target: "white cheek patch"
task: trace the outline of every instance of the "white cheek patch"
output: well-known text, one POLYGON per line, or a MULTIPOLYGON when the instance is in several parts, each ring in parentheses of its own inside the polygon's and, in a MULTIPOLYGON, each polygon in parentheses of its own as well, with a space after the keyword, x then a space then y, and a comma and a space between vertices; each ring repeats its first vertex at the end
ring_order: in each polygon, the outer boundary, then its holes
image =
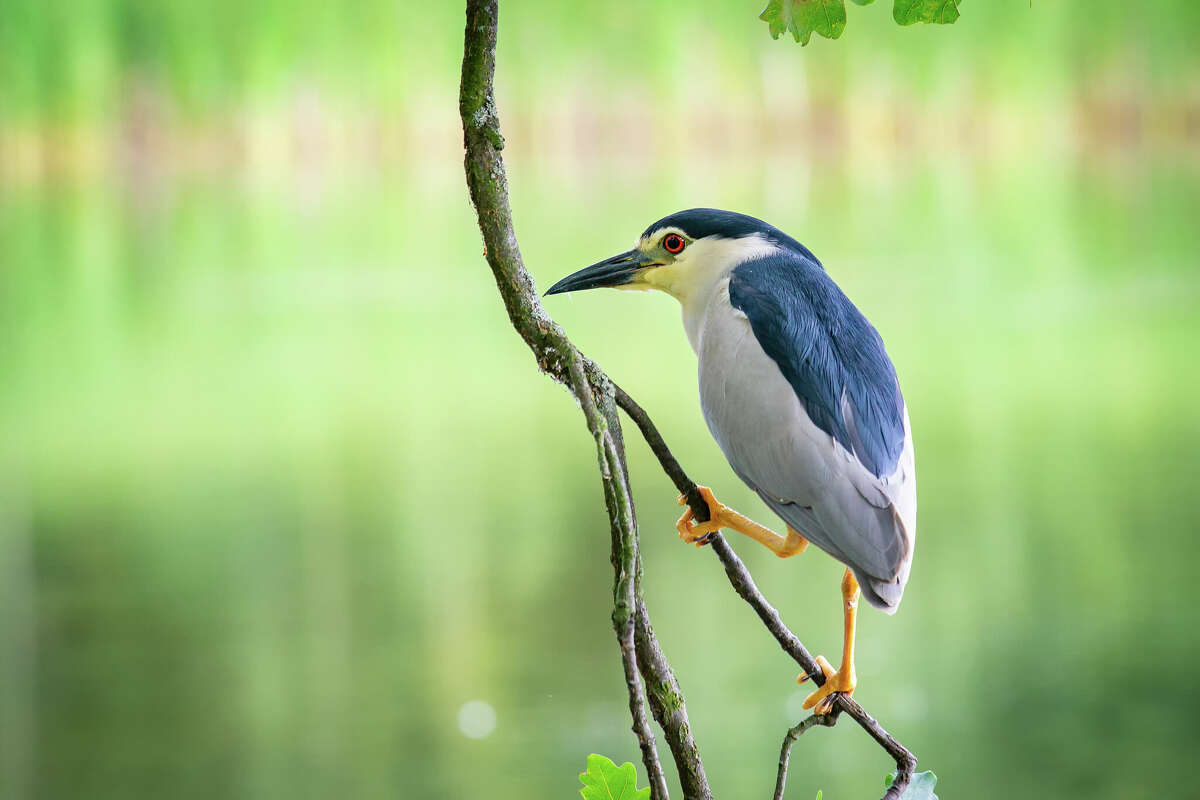
POLYGON ((708 237, 694 241, 684 250, 671 267, 670 287, 666 289, 685 303, 707 297, 713 287, 737 266, 747 261, 768 256, 778 251, 778 245, 759 235, 734 239, 708 237))

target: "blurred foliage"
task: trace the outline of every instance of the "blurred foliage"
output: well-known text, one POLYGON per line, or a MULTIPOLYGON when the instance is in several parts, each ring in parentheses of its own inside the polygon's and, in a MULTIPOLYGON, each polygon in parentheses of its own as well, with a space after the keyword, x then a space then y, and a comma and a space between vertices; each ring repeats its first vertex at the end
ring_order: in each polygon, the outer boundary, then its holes
MULTIPOLYGON (((611 623, 609 540, 588 432, 564 392, 537 374, 494 294, 463 185, 456 99, 463 15, 455 3, 359 2, 299 8, 278 3, 0 0, 0 771, 2 798, 548 797, 572 795, 580 753, 637 761, 611 623), (472 700, 495 709, 495 731, 467 733, 458 714, 472 700)), ((1200 655, 1200 609, 1185 600, 1200 547, 1195 503, 1198 316, 1197 4, 1098 2, 972 4, 953 29, 898 29, 885 13, 856 13, 854 33, 831 46, 772 47, 750 7, 726 0, 589 5, 586 26, 571 4, 502 0, 500 98, 521 248, 540 286, 628 246, 646 223, 676 209, 709 204, 757 214, 804 240, 882 332, 904 382, 920 462, 921 533, 902 611, 860 619, 857 696, 961 797, 1161 798, 1189 785, 1200 695, 1189 672, 1200 655)), ((801 718, 794 669, 726 585, 718 562, 674 537, 674 491, 643 446, 628 436, 655 630, 676 668, 717 797, 770 792, 782 733, 801 718)), ((763 522, 770 516, 730 472, 705 427, 695 398, 695 364, 669 297, 594 292, 547 301, 573 338, 648 409, 690 473, 763 522)), ((827 653, 840 644, 839 566, 819 553, 786 561, 735 542, 767 595, 808 646, 827 653)), ((879 749, 849 725, 808 736, 793 752, 792 797, 877 795, 879 749)))
MULTIPOLYGON (((81 0, 68 4, 29 0, 4 0, 0 40, 0 118, 9 123, 45 118, 94 125, 111 119, 141 86, 167 94, 187 116, 215 113, 231 105, 263 105, 308 83, 347 103, 360 102, 373 108, 417 112, 429 89, 458 75, 462 11, 455 2, 419 3, 414 0, 364 0, 315 4, 301 12, 284 0, 180 2, 149 0, 81 0)), ((1033 7, 980 2, 951 32, 937 27, 900 32, 875 8, 855 15, 863 34, 846 38, 823 69, 835 92, 853 73, 884 61, 900 77, 927 85, 946 75, 944 66, 968 60, 982 86, 1024 97, 1036 86, 1103 72, 1107 64, 1141 53, 1156 81, 1176 81, 1184 65, 1193 64, 1195 31, 1200 30, 1200 6, 1188 0, 1159 0, 1152 11, 1119 1, 1067 0, 1033 7)), ((760 53, 768 44, 744 3, 725 0, 659 0, 633 4, 610 2, 590 7, 585 26, 571 5, 530 0, 510 0, 502 6, 502 82, 525 99, 583 70, 603 70, 615 79, 641 82, 661 96, 686 95, 678 70, 693 52, 701 51, 724 81, 755 94, 760 53)))

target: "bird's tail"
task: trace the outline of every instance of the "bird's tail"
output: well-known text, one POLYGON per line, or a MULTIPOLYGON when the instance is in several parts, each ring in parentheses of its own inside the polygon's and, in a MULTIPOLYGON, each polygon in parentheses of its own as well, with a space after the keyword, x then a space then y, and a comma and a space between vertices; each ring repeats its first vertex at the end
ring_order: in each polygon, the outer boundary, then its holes
POLYGON ((858 574, 858 579, 863 596, 869 604, 884 611, 888 614, 894 614, 898 608, 904 591, 904 583, 898 580, 885 581, 858 574))
POLYGON ((899 606, 907 583, 911 566, 911 560, 907 560, 901 566, 899 574, 889 580, 877 578, 861 572, 855 569, 855 573, 861 588, 862 594, 868 603, 890 615, 895 613, 899 606))
MULTIPOLYGON (((905 556, 899 565, 897 573, 891 579, 879 578, 864 573, 855 568, 855 573, 861 588, 862 594, 869 604, 882 610, 889 615, 896 612, 901 601, 910 573, 912 562, 912 538, 907 538, 905 556)), ((903 531, 903 521, 896 515, 896 521, 903 531)))

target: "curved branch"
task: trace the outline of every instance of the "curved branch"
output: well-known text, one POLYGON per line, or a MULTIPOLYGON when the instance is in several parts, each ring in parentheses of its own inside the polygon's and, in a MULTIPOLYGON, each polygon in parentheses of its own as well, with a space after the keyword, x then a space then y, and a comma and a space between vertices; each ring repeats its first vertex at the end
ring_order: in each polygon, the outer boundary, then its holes
POLYGON ((835 715, 818 715, 814 714, 790 729, 785 735, 780 754, 775 792, 772 800, 783 800, 786 783, 786 779, 792 746, 807 729, 816 725, 831 727, 835 724, 836 719, 835 715))
MULTIPOLYGON (((643 409, 609 379, 599 367, 582 355, 542 307, 532 278, 524 267, 512 222, 493 87, 497 25, 497 0, 468 0, 459 111, 463 122, 466 179, 485 246, 485 253, 512 324, 534 354, 541 370, 570 389, 581 407, 595 443, 611 531, 614 574, 613 625, 621 652, 632 720, 650 782, 653 800, 668 800, 665 778, 644 709, 647 702, 667 737, 686 800, 712 800, 703 765, 690 728, 682 692, 655 636, 641 593, 642 568, 636 523, 617 405, 634 420, 667 473, 701 522, 708 519, 708 508, 643 409)), ((751 605, 782 647, 820 686, 825 680, 814 660, 758 590, 744 565, 718 532, 710 540, 735 590, 751 605)), ((817 724, 833 726, 839 713, 848 713, 897 761, 898 775, 884 800, 899 800, 917 760, 852 699, 839 694, 834 710, 817 724)), ((781 763, 781 781, 787 766, 781 763)))
POLYGON ((583 357, 541 306, 532 278, 524 267, 512 222, 493 87, 498 12, 496 0, 467 0, 462 72, 459 102, 464 134, 466 180, 485 246, 485 253, 512 324, 535 355, 540 369, 571 390, 583 411, 596 445, 612 539, 612 560, 614 568, 614 606, 612 620, 621 653, 633 726, 650 782, 652 800, 668 800, 666 781, 645 710, 647 698, 639 678, 639 666, 651 689, 649 704, 665 733, 674 756, 686 798, 712 799, 676 679, 652 632, 641 594, 641 567, 636 524, 619 421, 610 381, 598 367, 583 357))
POLYGON ((651 783, 652 794, 665 800, 669 797, 653 734, 645 713, 646 701, 639 678, 636 659, 635 620, 640 593, 640 558, 638 553, 635 522, 619 420, 612 398, 606 393, 601 396, 602 410, 597 407, 595 393, 584 375, 580 358, 576 357, 569 360, 569 372, 572 388, 580 403, 597 444, 612 539, 611 557, 614 570, 614 606, 611 620, 619 643, 633 726, 651 783))

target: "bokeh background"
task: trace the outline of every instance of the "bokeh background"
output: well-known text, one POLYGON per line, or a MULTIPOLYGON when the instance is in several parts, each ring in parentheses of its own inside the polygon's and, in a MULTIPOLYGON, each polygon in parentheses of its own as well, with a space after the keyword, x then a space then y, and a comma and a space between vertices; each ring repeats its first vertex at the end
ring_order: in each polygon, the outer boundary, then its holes
MULTIPOLYGON (((456 98, 463 18, 459 3, 372 0, 338 3, 0 0, 0 794, 2 798, 570 798, 589 752, 637 762, 612 632, 608 534, 590 439, 570 396, 542 376, 504 318, 465 196, 456 98)), ((859 699, 937 772, 943 798, 1154 798, 1186 795, 1200 742, 1198 531, 1200 300, 1200 6, 1191 2, 965 2, 956 26, 898 29, 886 3, 851 8, 842 40, 772 41, 751 0, 573 3, 503 0, 498 83, 518 235, 540 286, 627 246, 649 221, 682 208, 707 204, 761 215, 806 242, 882 332, 903 379, 920 465, 920 536, 911 584, 895 618, 866 610, 859 626, 859 699)), ((642 526, 648 607, 678 675, 718 798, 769 797, 782 733, 801 718, 794 668, 727 585, 716 559, 676 541, 674 491, 632 434, 629 454, 642 526)), ((688 470, 730 504, 771 519, 725 464, 699 416, 694 363, 670 298, 599 292, 551 299, 548 306, 578 343, 649 409, 688 470)), ((838 656, 840 566, 818 552, 788 562, 736 541, 762 588, 812 650, 838 656)), ((852 724, 808 734, 796 748, 789 798, 867 798, 880 791, 888 761, 852 724)))

